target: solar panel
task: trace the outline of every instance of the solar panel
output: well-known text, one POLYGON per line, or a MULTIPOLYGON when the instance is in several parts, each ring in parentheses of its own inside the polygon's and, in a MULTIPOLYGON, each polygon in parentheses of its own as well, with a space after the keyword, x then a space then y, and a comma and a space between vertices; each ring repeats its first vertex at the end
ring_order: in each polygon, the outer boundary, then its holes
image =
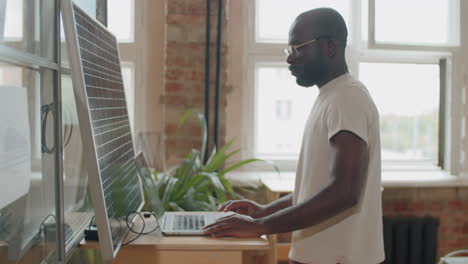
POLYGON ((96 20, 90 17, 82 10, 69 0, 62 0, 62 11, 69 50, 72 77, 81 131, 89 176, 91 196, 94 208, 103 258, 110 260, 115 256, 122 242, 128 231, 126 224, 126 216, 132 211, 139 211, 143 204, 142 190, 134 160, 134 152, 131 131, 126 103, 117 42, 115 36, 96 20))

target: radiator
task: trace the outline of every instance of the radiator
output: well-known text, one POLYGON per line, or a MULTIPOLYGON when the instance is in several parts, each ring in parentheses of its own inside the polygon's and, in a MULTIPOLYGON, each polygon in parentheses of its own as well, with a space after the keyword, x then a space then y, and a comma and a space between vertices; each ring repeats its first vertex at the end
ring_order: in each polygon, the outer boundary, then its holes
POLYGON ((436 264, 437 244, 437 230, 439 225, 439 221, 432 217, 427 216, 425 217, 384 217, 383 221, 384 241, 386 260, 382 263, 387 264, 436 264))

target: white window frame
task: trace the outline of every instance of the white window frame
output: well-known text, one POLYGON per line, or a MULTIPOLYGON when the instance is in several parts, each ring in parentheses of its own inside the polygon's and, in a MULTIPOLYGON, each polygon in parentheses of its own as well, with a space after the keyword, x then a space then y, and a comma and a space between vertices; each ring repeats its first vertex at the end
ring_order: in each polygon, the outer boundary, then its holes
MULTIPOLYGON (((462 118, 462 99, 464 95, 462 89, 454 87, 462 87, 462 53, 459 45, 461 36, 455 39, 455 46, 433 46, 399 45, 384 43, 375 43, 375 37, 374 25, 368 24, 368 41, 356 41, 362 39, 362 19, 354 19, 362 16, 362 0, 352 1, 350 13, 350 24, 348 29, 354 35, 349 40, 347 50, 347 60, 350 71, 359 76, 359 62, 426 63, 437 64, 441 58, 446 60, 446 81, 444 118, 445 135, 443 139, 445 147, 443 170, 435 166, 426 166, 422 167, 416 162, 410 166, 403 166, 403 163, 397 164, 386 163, 383 170, 383 181, 390 186, 406 186, 413 185, 418 186, 426 184, 433 185, 453 185, 468 184, 468 177, 453 177, 460 175, 460 165, 462 118), (414 179, 411 174, 418 174, 414 179)), ((242 159, 254 157, 254 145, 256 112, 254 112, 255 92, 255 64, 265 62, 286 63, 283 51, 286 45, 285 43, 257 43, 255 38, 257 29, 256 1, 244 1, 243 12, 248 15, 244 27, 245 51, 246 75, 242 92, 242 97, 244 104, 242 116, 242 159)), ((272 160, 283 171, 295 171, 297 160, 292 161, 284 160, 272 160)), ((251 166, 247 170, 256 170, 271 171, 271 166, 259 163, 251 166)), ((375 0, 369 0, 369 22, 375 21, 374 10, 370 7, 375 6, 375 0)), ((464 9, 459 7, 456 11, 464 9)), ((461 14, 457 14, 461 19, 461 14)))
POLYGON ((449 33, 450 39, 447 45, 434 45, 426 44, 422 45, 402 44, 398 44, 382 42, 377 42, 375 38, 375 0, 368 0, 368 6, 369 10, 368 17, 368 43, 369 49, 388 49, 395 50, 402 49, 406 50, 425 51, 432 51, 436 50, 441 51, 453 51, 458 50, 460 43, 460 34, 456 33, 460 31, 460 24, 457 22, 460 21, 460 12, 456 12, 460 10, 460 0, 450 0, 450 15, 451 26, 449 29, 452 31, 449 33))

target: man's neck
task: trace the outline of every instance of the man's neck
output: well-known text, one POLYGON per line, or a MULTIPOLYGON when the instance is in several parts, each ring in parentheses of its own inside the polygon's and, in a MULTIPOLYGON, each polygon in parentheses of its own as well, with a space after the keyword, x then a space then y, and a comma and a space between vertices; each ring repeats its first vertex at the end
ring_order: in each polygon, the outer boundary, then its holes
POLYGON ((328 73, 317 85, 319 89, 325 85, 329 82, 338 77, 344 74, 349 72, 348 69, 347 65, 345 65, 334 71, 328 73))

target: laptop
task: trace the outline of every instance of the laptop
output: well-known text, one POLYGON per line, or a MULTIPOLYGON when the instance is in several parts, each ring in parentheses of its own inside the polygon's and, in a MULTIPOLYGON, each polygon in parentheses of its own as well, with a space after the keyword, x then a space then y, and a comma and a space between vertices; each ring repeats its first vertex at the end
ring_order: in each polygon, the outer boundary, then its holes
POLYGON ((151 172, 148 167, 142 151, 135 157, 135 162, 139 172, 143 186, 143 188, 146 193, 149 200, 151 209, 154 213, 163 234, 168 235, 204 235, 202 228, 204 226, 213 223, 218 219, 233 214, 233 212, 165 212, 159 197, 158 187, 152 173, 151 172))

